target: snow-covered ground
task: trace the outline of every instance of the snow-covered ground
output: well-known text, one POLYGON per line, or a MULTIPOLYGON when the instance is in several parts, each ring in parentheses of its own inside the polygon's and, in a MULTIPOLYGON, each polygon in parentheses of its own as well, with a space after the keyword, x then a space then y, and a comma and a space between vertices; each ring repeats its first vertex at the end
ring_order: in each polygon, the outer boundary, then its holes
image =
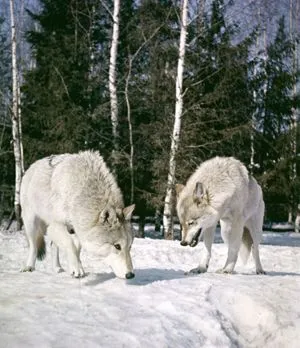
MULTIPOLYGON (((69 347, 150 348, 251 347, 292 348, 300 347, 300 236, 293 233, 264 233, 264 242, 261 246, 261 261, 268 275, 255 275, 252 259, 245 266, 238 262, 234 275, 224 275, 214 272, 225 263, 226 247, 217 236, 208 273, 195 276, 185 276, 184 272, 197 265, 203 242, 194 248, 180 246, 179 241, 168 241, 156 239, 135 239, 132 249, 136 277, 129 281, 117 279, 103 262, 92 260, 84 252, 81 259, 88 274, 84 279, 72 279, 66 272, 58 274, 52 273, 50 251, 46 260, 37 263, 37 270, 32 273, 19 273, 27 254, 27 243, 22 232, 11 233, 0 231, 0 348, 31 347, 52 348, 69 347)), ((65 267, 65 258, 63 254, 62 262, 65 267)))

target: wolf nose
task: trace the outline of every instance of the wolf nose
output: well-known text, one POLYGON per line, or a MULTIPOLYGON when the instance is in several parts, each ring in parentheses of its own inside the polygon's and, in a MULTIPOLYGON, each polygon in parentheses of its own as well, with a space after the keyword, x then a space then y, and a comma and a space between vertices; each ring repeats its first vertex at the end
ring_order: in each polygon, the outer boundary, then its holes
POLYGON ((183 246, 187 246, 189 244, 185 241, 181 241, 180 244, 183 246))
POLYGON ((131 272, 127 272, 129 273, 126 273, 126 279, 130 279, 135 277, 135 274, 131 272))

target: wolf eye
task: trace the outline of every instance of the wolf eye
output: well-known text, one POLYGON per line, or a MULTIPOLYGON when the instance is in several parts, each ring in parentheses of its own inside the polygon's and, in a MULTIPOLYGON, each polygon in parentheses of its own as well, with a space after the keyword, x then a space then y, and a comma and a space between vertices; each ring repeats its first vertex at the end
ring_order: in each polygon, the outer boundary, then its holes
POLYGON ((194 220, 192 220, 188 222, 188 226, 190 226, 194 224, 194 220))
POLYGON ((114 246, 117 250, 121 250, 121 248, 120 244, 114 244, 114 246))

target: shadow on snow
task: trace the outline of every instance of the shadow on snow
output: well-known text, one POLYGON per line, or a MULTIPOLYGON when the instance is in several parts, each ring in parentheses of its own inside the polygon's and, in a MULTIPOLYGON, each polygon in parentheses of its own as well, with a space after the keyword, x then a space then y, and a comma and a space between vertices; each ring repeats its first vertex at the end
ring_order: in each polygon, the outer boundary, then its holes
MULTIPOLYGON (((170 269, 166 269, 149 268, 145 269, 135 269, 135 278, 129 280, 125 280, 126 284, 130 285, 139 286, 144 286, 152 283, 161 281, 178 279, 187 278, 183 270, 177 271, 170 269)), ((100 273, 94 274, 94 279, 90 280, 85 283, 86 286, 95 286, 99 284, 103 283, 116 277, 112 272, 110 273, 100 273)))

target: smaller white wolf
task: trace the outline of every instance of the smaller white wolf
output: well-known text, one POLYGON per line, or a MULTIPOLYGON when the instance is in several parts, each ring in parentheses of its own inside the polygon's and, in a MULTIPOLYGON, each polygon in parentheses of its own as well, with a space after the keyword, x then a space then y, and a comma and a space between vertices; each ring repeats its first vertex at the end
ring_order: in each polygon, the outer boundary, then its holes
POLYGON ((34 271, 36 258, 42 259, 45 255, 45 245, 44 236, 46 232, 55 245, 54 269, 61 271, 58 254, 58 248, 64 250, 67 254, 70 272, 74 277, 80 277, 85 274, 80 259, 81 244, 88 251, 99 257, 106 257, 116 276, 129 279, 134 277, 133 269, 130 251, 133 240, 133 234, 131 228, 130 221, 135 205, 124 207, 122 194, 112 174, 107 167, 103 159, 98 152, 87 151, 76 154, 68 154, 56 155, 41 159, 32 164, 26 172, 22 180, 21 189, 21 201, 22 215, 25 231, 29 244, 29 253, 26 265, 23 271, 34 271))
POLYGON ((224 242, 228 244, 228 255, 224 268, 219 272, 228 273, 233 273, 239 252, 244 262, 246 262, 252 249, 257 274, 264 274, 259 255, 259 244, 261 240, 264 211, 264 203, 261 188, 253 177, 249 176, 247 169, 240 161, 232 157, 216 157, 202 163, 187 181, 186 185, 176 185, 177 197, 177 211, 182 230, 182 238, 181 245, 195 247, 203 234, 205 251, 198 267, 191 270, 190 273, 201 273, 207 271, 211 255, 211 249, 217 223, 220 221, 221 233, 224 242))

